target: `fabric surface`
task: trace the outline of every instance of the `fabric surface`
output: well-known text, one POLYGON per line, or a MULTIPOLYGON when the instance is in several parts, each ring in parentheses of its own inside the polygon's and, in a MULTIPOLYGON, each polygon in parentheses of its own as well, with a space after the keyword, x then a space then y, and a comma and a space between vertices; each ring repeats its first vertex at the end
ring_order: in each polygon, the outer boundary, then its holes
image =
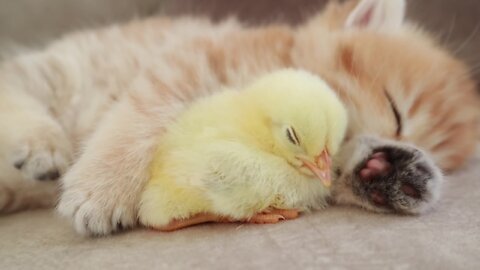
POLYGON ((313 214, 302 216, 296 220, 270 225, 206 224, 169 233, 139 229, 110 237, 90 239, 76 235, 66 221, 57 217, 52 211, 45 210, 20 213, 0 219, 0 269, 204 269, 422 269, 480 269, 480 197, 478 193, 480 186, 480 145, 476 156, 463 171, 447 177, 443 198, 434 210, 421 216, 405 216, 377 214, 354 208, 335 206, 313 214))

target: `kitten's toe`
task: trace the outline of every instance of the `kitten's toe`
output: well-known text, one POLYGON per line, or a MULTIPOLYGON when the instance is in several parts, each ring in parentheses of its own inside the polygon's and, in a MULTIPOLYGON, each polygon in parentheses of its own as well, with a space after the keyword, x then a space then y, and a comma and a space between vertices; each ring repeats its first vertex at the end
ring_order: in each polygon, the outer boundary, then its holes
MULTIPOLYGON (((114 196, 110 197, 105 193, 101 193, 101 196, 92 196, 93 192, 80 188, 68 188, 62 195, 59 203, 57 207, 58 212, 63 216, 70 219, 72 221, 76 231, 80 234, 84 235, 99 236, 111 234, 111 233, 133 227, 136 223, 134 204, 129 204, 126 202, 118 203, 117 200, 119 198, 114 196)), ((89 187, 93 189, 94 187, 89 187)))
POLYGON ((387 160, 387 156, 385 152, 380 151, 371 155, 367 162, 365 162, 365 166, 359 171, 359 178, 363 181, 368 182, 379 176, 386 176, 391 169, 391 163, 387 160))
POLYGON ((25 179, 40 181, 46 181, 57 180, 66 171, 71 159, 71 149, 69 141, 62 133, 48 132, 34 133, 25 139, 18 142, 16 147, 11 156, 12 166, 19 170, 25 179))

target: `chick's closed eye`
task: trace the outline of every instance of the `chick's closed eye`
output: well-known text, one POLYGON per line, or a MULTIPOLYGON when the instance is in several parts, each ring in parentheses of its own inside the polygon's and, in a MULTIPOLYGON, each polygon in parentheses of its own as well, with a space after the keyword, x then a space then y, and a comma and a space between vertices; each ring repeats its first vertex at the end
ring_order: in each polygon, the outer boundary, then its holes
POLYGON ((286 133, 288 138, 291 143, 299 146, 300 145, 300 141, 294 128, 290 126, 286 128, 286 133))

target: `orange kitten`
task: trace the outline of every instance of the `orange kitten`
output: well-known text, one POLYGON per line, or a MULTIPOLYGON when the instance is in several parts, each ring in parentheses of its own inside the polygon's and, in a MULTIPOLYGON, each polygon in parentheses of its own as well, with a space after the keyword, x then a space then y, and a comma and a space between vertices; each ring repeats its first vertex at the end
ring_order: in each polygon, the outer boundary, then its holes
POLYGON ((71 219, 79 233, 104 234, 136 224, 138 197, 145 181, 152 152, 165 127, 189 102, 227 86, 238 88, 267 72, 284 67, 303 68, 319 74, 337 91, 349 109, 350 121, 348 137, 341 152, 336 158, 336 177, 332 198, 338 202, 359 205, 375 211, 392 211, 408 213, 419 213, 431 207, 439 197, 442 178, 439 167, 446 170, 459 168, 471 154, 475 143, 476 99, 473 83, 465 66, 438 46, 424 33, 403 21, 405 0, 365 0, 329 4, 324 12, 297 28, 280 25, 246 29, 233 19, 216 25, 208 21, 189 18, 171 20, 158 18, 71 35, 53 44, 44 51, 31 53, 3 64, 0 71, 0 85, 3 104, 12 108, 7 112, 0 111, 0 122, 5 126, 0 133, 1 151, 4 157, 0 182, 11 195, 1 207, 4 212, 20 209, 32 201, 46 200, 45 193, 22 200, 17 187, 29 184, 32 191, 45 184, 34 178, 53 178, 67 169, 69 161, 74 162, 63 178, 63 192, 58 208, 61 214, 71 219))

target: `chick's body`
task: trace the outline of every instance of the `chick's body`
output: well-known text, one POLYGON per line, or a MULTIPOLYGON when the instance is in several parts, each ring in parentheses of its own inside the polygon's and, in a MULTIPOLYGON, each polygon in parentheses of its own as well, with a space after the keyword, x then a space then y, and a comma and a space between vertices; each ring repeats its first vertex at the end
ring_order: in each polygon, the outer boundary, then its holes
POLYGON ((282 70, 264 76, 245 90, 239 91, 227 90, 212 96, 199 100, 183 113, 162 138, 152 165, 151 177, 142 196, 139 215, 141 224, 159 228, 168 224, 173 220, 186 219, 198 213, 209 213, 237 220, 245 220, 268 208, 308 210, 323 207, 329 191, 303 164, 297 157, 308 159, 323 151, 334 155, 344 135, 347 116, 344 108, 331 89, 319 78, 304 71, 282 70))

